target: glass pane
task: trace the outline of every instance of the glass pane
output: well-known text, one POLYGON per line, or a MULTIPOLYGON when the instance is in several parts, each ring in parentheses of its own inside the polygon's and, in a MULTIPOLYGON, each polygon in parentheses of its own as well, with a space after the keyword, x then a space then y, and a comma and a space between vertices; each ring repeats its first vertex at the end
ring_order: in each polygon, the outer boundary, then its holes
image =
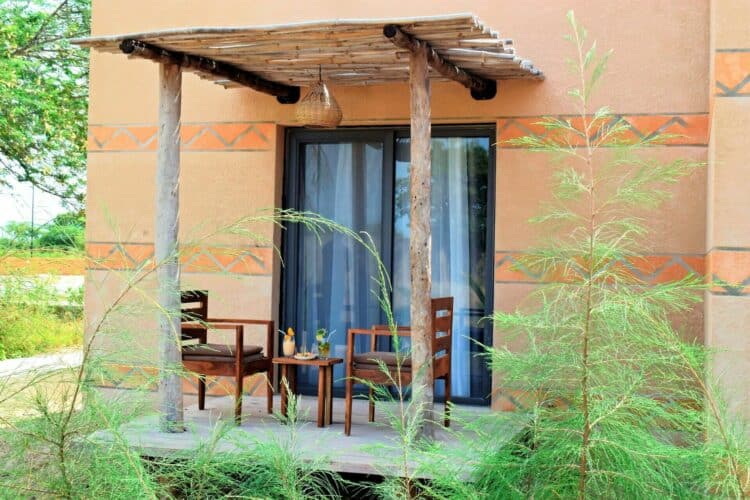
MULTIPOLYGON (((477 323, 485 314, 486 272, 487 240, 487 197, 490 141, 488 137, 444 137, 432 139, 432 255, 432 297, 454 296, 453 354, 452 359, 452 392, 455 397, 487 396, 482 393, 485 368, 482 359, 475 357, 476 347, 470 339, 484 341, 484 328, 477 323)), ((396 145, 396 155, 393 260, 394 312, 399 324, 409 324, 410 291, 409 226, 409 138, 399 138, 396 145)), ((438 393, 442 394, 442 387, 438 385, 438 393)))
MULTIPOLYGON (((297 330, 298 348, 305 342, 309 350, 315 342, 314 331, 321 327, 335 332, 332 338, 331 356, 345 358, 347 328, 367 326, 381 322, 381 314, 372 292, 377 268, 374 258, 361 246, 342 234, 329 232, 316 233, 302 228, 297 252, 298 268, 296 295, 296 319, 292 324, 297 330)), ((377 247, 381 246, 383 235, 382 207, 383 163, 383 142, 309 143, 302 146, 303 161, 300 210, 316 213, 356 231, 365 231, 371 235, 377 247)), ((301 385, 316 384, 317 370, 303 370, 298 371, 301 385)), ((334 375, 335 384, 343 387, 343 365, 336 365, 334 375)))

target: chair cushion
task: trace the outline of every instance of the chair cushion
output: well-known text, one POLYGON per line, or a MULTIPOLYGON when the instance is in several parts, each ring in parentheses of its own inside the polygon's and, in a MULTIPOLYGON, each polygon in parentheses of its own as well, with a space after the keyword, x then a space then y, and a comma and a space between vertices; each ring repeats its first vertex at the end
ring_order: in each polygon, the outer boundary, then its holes
MULTIPOLYGON (((234 364, 234 358, 225 356, 210 356, 202 355, 196 356, 183 354, 182 359, 183 362, 208 362, 228 364, 234 364)), ((245 364, 259 360, 268 359, 261 354, 245 355, 240 363, 245 364)))
MULTIPOLYGON (((185 345, 182 349, 183 357, 187 355, 191 357, 205 356, 229 358, 235 358, 235 346, 231 345, 207 343, 209 344, 201 344, 185 345)), ((262 352, 262 347, 253 345, 245 345, 243 348, 243 357, 254 355, 258 354, 262 352)))
MULTIPOLYGON (((377 351, 364 352, 366 353, 356 354, 353 357, 353 363, 356 368, 365 369, 379 369, 380 366, 376 360, 382 361, 388 368, 396 368, 396 353, 393 352, 377 351)), ((411 370, 411 357, 403 355, 402 354, 401 365, 402 370, 411 370)))

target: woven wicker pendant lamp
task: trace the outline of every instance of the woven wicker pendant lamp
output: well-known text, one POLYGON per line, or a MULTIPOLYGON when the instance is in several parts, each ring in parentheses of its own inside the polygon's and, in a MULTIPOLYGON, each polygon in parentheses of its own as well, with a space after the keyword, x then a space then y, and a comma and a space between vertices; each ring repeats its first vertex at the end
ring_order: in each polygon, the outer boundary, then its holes
POLYGON ((342 120, 342 112, 340 107, 328 88, 326 84, 322 82, 322 71, 319 67, 319 80, 311 86, 308 92, 296 106, 296 118, 299 123, 305 126, 321 128, 333 128, 339 125, 342 120))

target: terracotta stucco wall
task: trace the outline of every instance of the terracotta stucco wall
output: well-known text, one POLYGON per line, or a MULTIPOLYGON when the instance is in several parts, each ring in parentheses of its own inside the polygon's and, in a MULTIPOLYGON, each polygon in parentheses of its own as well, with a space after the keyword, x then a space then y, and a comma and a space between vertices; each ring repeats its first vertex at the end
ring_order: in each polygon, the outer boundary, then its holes
POLYGON ((714 0, 712 4, 711 46, 712 66, 710 91, 712 98, 712 114, 708 177, 708 209, 707 254, 708 274, 716 283, 706 295, 706 342, 717 351, 713 372, 726 392, 730 410, 745 417, 750 417, 750 315, 750 197, 747 190, 750 185, 750 169, 748 163, 748 132, 750 125, 750 1, 714 0))
MULTIPOLYGON (((452 83, 435 83, 432 93, 434 123, 496 123, 499 141, 528 132, 540 115, 568 115, 575 112, 565 93, 574 82, 564 63, 571 51, 561 38, 568 30, 565 13, 571 7, 601 48, 613 48, 615 52, 595 105, 607 104, 630 124, 634 134, 649 134, 659 130, 682 135, 654 152, 663 158, 684 157, 703 161, 707 158, 709 42, 709 5, 704 0, 572 1, 529 0, 520 5, 487 0, 456 0, 449 2, 419 0, 274 2, 173 0, 117 2, 94 0, 93 35, 101 35, 181 26, 270 24, 319 19, 434 15, 470 11, 480 16, 484 23, 513 38, 518 52, 542 68, 548 78, 543 82, 501 82, 498 97, 488 102, 473 101, 462 87, 452 83)), ((293 107, 279 105, 274 98, 244 89, 225 90, 191 75, 185 75, 183 97, 183 163, 181 232, 187 242, 188 235, 279 203, 284 125, 294 125, 293 107)), ((138 261, 152 252, 154 149, 157 115, 157 68, 153 63, 92 53, 91 85, 88 242, 93 254, 129 254, 125 261, 138 261)), ((550 169, 543 158, 498 144, 497 171, 495 307, 510 310, 529 289, 529 277, 509 270, 514 257, 536 240, 525 222, 534 213, 545 196, 550 169)), ((184 281, 212 289, 212 314, 276 315, 275 294, 279 267, 268 248, 250 248, 243 239, 224 236, 205 241, 195 252, 203 267, 185 268, 184 281), (230 276, 223 273, 231 265, 215 255, 219 246, 231 247, 231 253, 253 254, 240 259, 246 272, 230 276)), ((675 198, 651 221, 656 234, 647 250, 654 267, 645 274, 656 281, 694 270, 702 273, 705 253, 705 221, 706 171, 698 172, 677 188, 675 198)), ((408 124, 409 97, 406 85, 381 86, 333 89, 344 113, 344 125, 408 124)), ((101 310, 112 289, 94 297, 90 291, 87 304, 89 315, 101 310)), ((696 336, 701 334, 702 315, 700 308, 688 322, 696 336)), ((101 270, 90 270, 89 278, 94 284, 106 274, 101 270)), ((510 400, 496 394, 496 405, 508 407, 510 400)))

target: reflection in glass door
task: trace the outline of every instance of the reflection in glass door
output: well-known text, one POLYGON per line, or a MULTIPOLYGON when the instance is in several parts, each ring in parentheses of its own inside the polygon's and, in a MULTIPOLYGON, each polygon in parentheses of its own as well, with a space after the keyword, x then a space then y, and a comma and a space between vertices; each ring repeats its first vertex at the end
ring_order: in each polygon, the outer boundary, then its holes
MULTIPOLYGON (((491 129, 468 130, 436 127, 433 131, 432 152, 432 242, 433 296, 454 296, 454 330, 452 365, 454 400, 488 405, 489 374, 482 358, 478 357, 478 342, 491 344, 490 327, 478 321, 490 312, 492 279, 492 172, 491 129)), ((284 206, 317 213, 356 231, 366 231, 372 238, 391 274, 394 311, 398 324, 409 325, 410 280, 409 263, 409 137, 402 131, 391 129, 366 129, 362 130, 296 131, 290 135, 284 206)), ((384 323, 384 318, 373 293, 376 262, 363 248, 340 234, 330 233, 317 234, 293 224, 285 231, 282 306, 282 327, 294 326, 298 333, 298 346, 305 337, 308 346, 314 342, 314 331, 321 327, 336 330, 332 342, 332 356, 345 357, 346 329, 384 323)), ((314 392, 317 374, 303 371, 299 373, 300 388, 314 392)), ((343 367, 339 364, 333 376, 338 393, 343 386, 343 367)), ((368 339, 362 338, 361 350, 366 350, 368 339)), ((437 387, 438 398, 443 392, 441 381, 437 387)))

